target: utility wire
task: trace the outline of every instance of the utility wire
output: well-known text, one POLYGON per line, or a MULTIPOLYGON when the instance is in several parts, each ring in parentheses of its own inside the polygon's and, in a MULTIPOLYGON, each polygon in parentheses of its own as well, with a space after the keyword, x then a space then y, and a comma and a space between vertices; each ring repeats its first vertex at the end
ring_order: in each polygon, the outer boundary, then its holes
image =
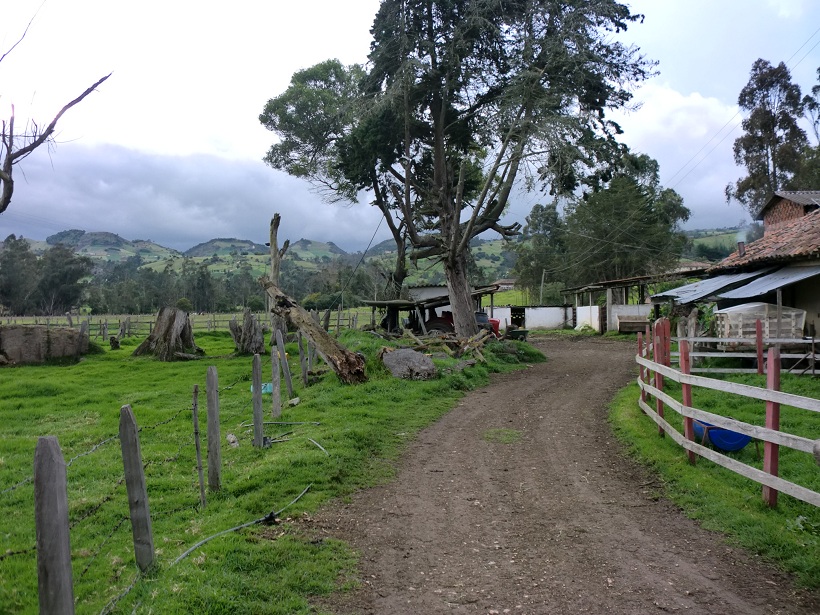
MULTIPOLYGON (((729 125, 741 114, 739 109, 723 126, 714 133, 706 143, 669 178, 667 183, 671 183, 673 179, 682 173, 708 146, 729 125)), ((705 161, 718 146, 726 140, 730 134, 736 130, 740 123, 736 123, 721 139, 676 182, 670 187, 674 189, 688 177, 698 166, 705 161)), ((820 32, 820 28, 817 28, 803 43, 785 62, 787 64, 820 32)), ((816 47, 820 44, 820 39, 797 61, 789 68, 792 70, 801 64, 816 47)))
POLYGON ((358 269, 364 260, 377 234, 384 219, 383 215, 379 220, 379 222, 366 248, 351 274, 346 281, 336 300, 332 305, 330 310, 336 309, 335 308, 343 298, 343 294, 346 289, 355 275, 358 269))

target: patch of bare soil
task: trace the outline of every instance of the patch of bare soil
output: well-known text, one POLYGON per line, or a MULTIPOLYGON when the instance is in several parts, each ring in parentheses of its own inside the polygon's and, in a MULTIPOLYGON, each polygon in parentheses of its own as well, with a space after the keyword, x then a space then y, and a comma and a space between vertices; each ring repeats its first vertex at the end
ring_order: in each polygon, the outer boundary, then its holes
MULTIPOLYGON (((361 589, 324 599, 316 606, 339 614, 534 613, 634 613, 677 612, 722 614, 819 613, 820 599, 816 593, 796 592, 788 576, 770 569, 742 550, 727 546, 721 536, 704 530, 654 493, 653 478, 624 455, 606 420, 607 406, 616 391, 636 375, 632 345, 604 339, 576 338, 537 341, 550 360, 522 371, 494 377, 489 387, 469 393, 450 414, 421 433, 402 460, 397 478, 389 484, 357 493, 350 504, 334 504, 316 517, 316 532, 348 541, 362 554, 361 589), (486 439, 490 430, 515 430, 521 438, 511 444, 486 439)), ((492 432, 514 438, 516 433, 492 432)))

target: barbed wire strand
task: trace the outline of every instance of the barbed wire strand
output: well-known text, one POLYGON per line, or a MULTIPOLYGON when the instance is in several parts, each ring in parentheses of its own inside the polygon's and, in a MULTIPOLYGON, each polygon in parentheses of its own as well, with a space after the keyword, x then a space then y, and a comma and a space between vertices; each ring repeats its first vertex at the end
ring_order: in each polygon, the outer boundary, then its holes
POLYGON ((312 486, 312 482, 295 498, 289 503, 281 509, 254 520, 217 533, 202 540, 195 544, 175 559, 169 567, 172 567, 185 558, 197 549, 213 539, 221 536, 256 524, 265 523, 270 523, 274 522, 277 516, 294 504, 306 494, 312 486))

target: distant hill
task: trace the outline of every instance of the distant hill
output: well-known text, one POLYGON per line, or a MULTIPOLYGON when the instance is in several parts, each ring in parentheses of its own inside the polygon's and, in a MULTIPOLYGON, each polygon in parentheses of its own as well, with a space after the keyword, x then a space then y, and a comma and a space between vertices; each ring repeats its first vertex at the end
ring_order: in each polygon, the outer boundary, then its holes
POLYGON ((45 243, 31 241, 32 250, 38 253, 45 251, 48 247, 60 244, 73 248, 76 253, 97 260, 118 262, 138 255, 146 262, 163 260, 180 254, 176 251, 159 245, 149 240, 127 240, 114 233, 106 232, 88 232, 77 229, 73 229, 48 236, 45 243))
POLYGON ((199 257, 228 256, 232 254, 247 255, 265 255, 269 254, 269 248, 263 244, 258 244, 252 241, 233 238, 216 238, 204 243, 201 243, 185 251, 183 254, 188 257, 199 257))

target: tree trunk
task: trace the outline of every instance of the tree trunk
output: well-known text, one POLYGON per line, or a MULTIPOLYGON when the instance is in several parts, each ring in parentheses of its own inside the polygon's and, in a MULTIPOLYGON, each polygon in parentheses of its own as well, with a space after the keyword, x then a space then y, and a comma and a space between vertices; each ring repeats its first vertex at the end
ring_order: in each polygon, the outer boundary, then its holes
MULTIPOLYGON (((270 265, 270 279, 278 288, 281 268, 281 262, 285 255, 289 247, 289 240, 285 240, 281 250, 278 245, 278 231, 281 221, 281 216, 277 211, 271 219, 269 234, 269 243, 271 264, 270 265)), ((271 312, 271 324, 274 334, 277 330, 281 331, 284 336, 287 333, 286 326, 282 318, 276 315, 271 312)))
POLYGON ((263 329, 261 324, 258 319, 254 316, 249 308, 245 308, 243 315, 243 324, 239 325, 235 320, 230 321, 229 326, 230 332, 235 343, 237 352, 241 354, 264 354, 265 349, 263 329))
POLYGON ((174 307, 163 307, 159 312, 152 333, 133 351, 133 356, 152 354, 162 361, 171 361, 177 358, 187 359, 197 355, 201 355, 205 352, 195 344, 189 317, 187 313, 174 307))
POLYGON ((288 322, 300 331, 312 342, 320 356, 335 372, 341 381, 347 384, 356 384, 366 382, 367 378, 364 368, 364 357, 349 351, 341 345, 318 325, 311 315, 270 281, 263 278, 262 282, 271 300, 273 310, 277 314, 286 318, 288 322))
POLYGON ((457 254, 445 260, 445 273, 456 335, 463 338, 468 338, 478 333, 479 329, 476 322, 470 286, 467 275, 467 261, 466 254, 457 254))

